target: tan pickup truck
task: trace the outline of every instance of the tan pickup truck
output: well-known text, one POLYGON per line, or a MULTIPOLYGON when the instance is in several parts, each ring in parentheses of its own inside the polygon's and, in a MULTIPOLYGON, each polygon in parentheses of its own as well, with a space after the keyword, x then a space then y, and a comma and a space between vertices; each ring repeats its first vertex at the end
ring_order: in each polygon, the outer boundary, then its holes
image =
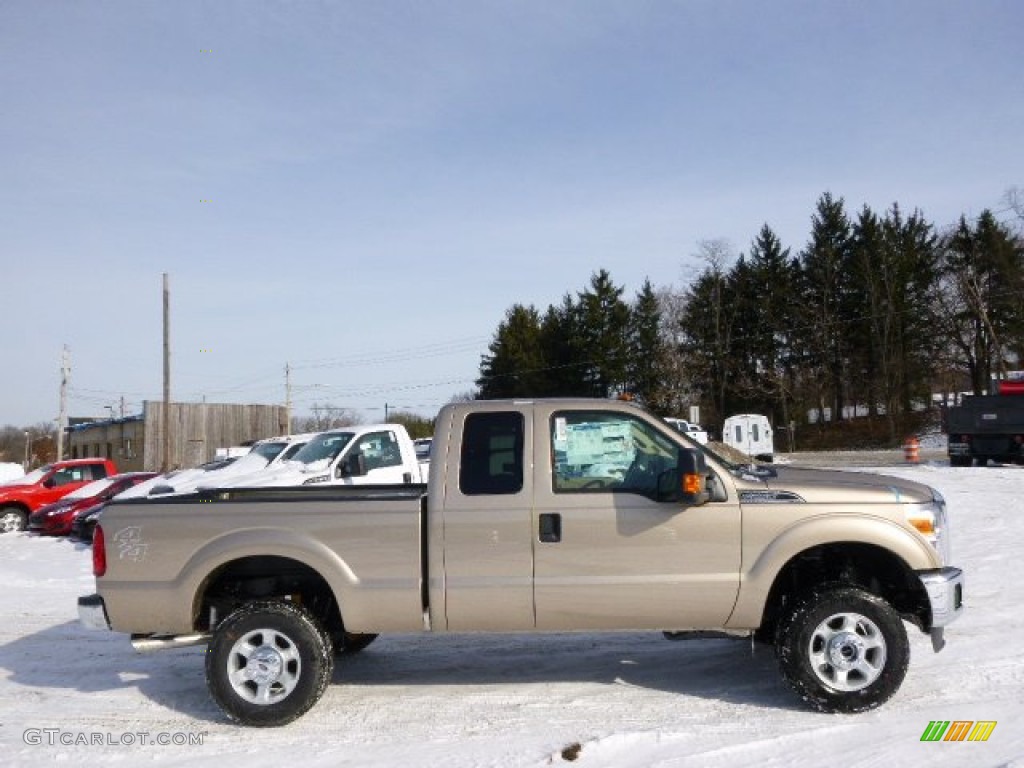
MULTIPOLYGON (((949 532, 944 500, 928 486, 871 474, 732 465, 633 404, 598 399, 464 403, 448 405, 438 414, 428 486, 310 487, 206 490, 184 497, 113 502, 105 511, 93 545, 98 594, 79 598, 79 615, 86 626, 131 633, 138 649, 209 643, 205 672, 212 695, 229 717, 244 724, 266 726, 288 723, 314 705, 331 679, 336 654, 357 652, 381 633, 661 630, 674 639, 694 630, 717 630, 774 643, 784 678, 813 707, 828 712, 857 712, 877 706, 897 692, 910 659, 904 620, 931 634, 936 651, 943 647, 942 628, 962 613, 963 573, 949 564, 949 532)), ((352 474, 364 471, 357 455, 349 463, 352 474)))

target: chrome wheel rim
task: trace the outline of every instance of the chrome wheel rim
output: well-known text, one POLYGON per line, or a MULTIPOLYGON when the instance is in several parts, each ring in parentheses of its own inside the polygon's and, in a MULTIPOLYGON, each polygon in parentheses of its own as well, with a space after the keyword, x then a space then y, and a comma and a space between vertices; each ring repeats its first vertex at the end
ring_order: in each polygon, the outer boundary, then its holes
POLYGON ((886 660, 886 645, 884 637, 878 625, 865 616, 855 613, 838 613, 830 616, 820 623, 813 632, 809 644, 809 657, 812 671, 824 685, 837 691, 848 692, 862 690, 876 681, 884 669, 886 660))
POLYGON ((233 644, 228 656, 228 678, 233 689, 240 697, 251 703, 264 706, 275 704, 288 696, 298 684, 301 673, 301 661, 298 649, 289 637, 273 629, 266 628, 249 631, 233 644))
POLYGON ((17 512, 8 512, 0 516, 0 531, 5 532, 17 532, 22 530, 22 516, 17 512))

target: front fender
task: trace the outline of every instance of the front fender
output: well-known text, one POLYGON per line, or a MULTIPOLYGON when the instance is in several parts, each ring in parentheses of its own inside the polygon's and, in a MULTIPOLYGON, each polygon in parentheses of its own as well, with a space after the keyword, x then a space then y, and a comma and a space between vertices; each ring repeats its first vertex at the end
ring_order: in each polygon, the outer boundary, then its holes
POLYGON ((760 625, 768 596, 777 576, 794 557, 815 547, 845 543, 865 544, 885 549, 900 559, 911 570, 923 570, 941 567, 938 555, 922 536, 889 519, 869 515, 844 513, 840 514, 823 514, 798 520, 779 533, 764 546, 747 543, 745 530, 743 565, 740 576, 740 588, 736 604, 726 624, 727 628, 752 629, 760 625))

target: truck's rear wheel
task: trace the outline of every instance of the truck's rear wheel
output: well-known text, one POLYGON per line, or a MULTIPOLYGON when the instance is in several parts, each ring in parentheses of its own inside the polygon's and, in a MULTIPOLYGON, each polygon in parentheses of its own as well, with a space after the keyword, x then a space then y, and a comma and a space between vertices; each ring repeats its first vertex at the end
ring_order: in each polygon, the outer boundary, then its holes
POLYGON ((776 634, 776 651, 783 676, 802 698, 819 711, 837 713, 853 713, 875 708, 895 694, 904 679, 909 661, 909 645, 905 629, 899 616, 886 601, 859 588, 833 586, 810 593, 798 601, 779 623, 776 634))
POLYGON ((212 696, 228 717, 242 724, 257 726, 280 726, 292 721, 310 709, 323 694, 333 672, 333 651, 330 639, 314 618, 299 605, 284 601, 267 600, 248 603, 231 614, 218 626, 210 643, 206 661, 207 683, 212 696))
POLYGON ((24 531, 27 526, 27 515, 20 508, 13 506, 0 507, 0 533, 24 531))

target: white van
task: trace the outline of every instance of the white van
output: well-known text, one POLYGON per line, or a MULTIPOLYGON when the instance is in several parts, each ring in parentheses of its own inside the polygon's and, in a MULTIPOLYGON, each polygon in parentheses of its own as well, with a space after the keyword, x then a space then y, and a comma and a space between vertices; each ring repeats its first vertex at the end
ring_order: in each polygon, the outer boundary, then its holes
POLYGON ((723 443, 748 455, 754 459, 766 462, 772 462, 774 453, 772 432, 768 418, 764 415, 752 414, 733 415, 726 419, 723 428, 723 443))

